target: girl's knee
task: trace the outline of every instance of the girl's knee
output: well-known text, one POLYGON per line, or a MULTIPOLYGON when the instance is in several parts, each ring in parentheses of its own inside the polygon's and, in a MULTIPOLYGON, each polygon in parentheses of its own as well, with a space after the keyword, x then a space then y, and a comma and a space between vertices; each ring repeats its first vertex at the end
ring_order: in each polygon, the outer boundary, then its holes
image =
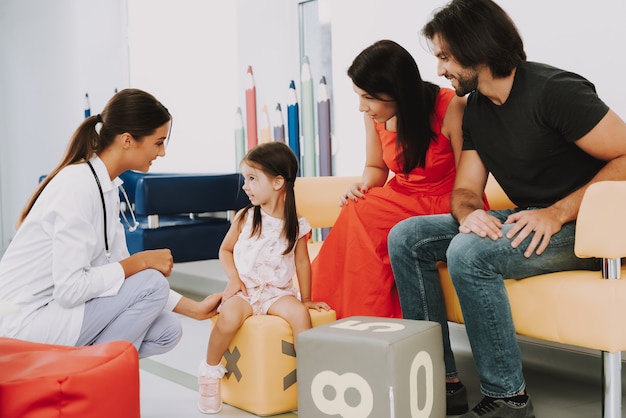
POLYGON ((299 329, 302 330, 310 329, 312 327, 312 323, 310 313, 308 308, 301 303, 299 308, 294 309, 294 317, 293 321, 295 325, 294 326, 299 329))
POLYGON ((234 296, 225 301, 220 309, 220 313, 215 323, 215 327, 220 329, 221 332, 225 332, 227 333, 236 331, 242 326, 246 319, 253 314, 252 307, 243 299, 237 296, 234 296))
POLYGON ((272 305, 267 313, 269 314, 281 317, 291 325, 292 329, 307 329, 311 327, 311 319, 309 309, 299 300, 294 296, 284 296, 272 305))

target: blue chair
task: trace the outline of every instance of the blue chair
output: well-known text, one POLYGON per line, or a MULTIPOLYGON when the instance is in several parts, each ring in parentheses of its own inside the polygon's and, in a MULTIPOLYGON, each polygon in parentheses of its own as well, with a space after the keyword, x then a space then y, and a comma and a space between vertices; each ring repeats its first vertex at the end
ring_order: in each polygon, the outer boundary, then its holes
MULTIPOLYGON (((150 249, 170 248, 175 262, 184 262, 213 259, 217 259, 220 245, 229 228, 234 213, 248 204, 250 200, 241 188, 244 180, 239 173, 221 174, 184 174, 144 173, 132 171, 127 171, 119 177, 124 181, 123 185, 138 222, 137 229, 132 228, 132 212, 122 204, 122 216, 131 222, 124 222, 128 247, 131 254, 150 249)), ((122 194, 121 201, 125 201, 122 194)))

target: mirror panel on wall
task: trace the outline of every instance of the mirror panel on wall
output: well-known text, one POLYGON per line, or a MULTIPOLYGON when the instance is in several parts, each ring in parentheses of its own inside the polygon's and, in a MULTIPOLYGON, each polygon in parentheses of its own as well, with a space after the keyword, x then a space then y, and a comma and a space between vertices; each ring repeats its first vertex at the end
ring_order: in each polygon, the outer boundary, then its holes
MULTIPOLYGON (((321 81, 322 77, 324 77, 330 99, 331 107, 333 102, 333 82, 331 13, 330 0, 306 0, 300 2, 298 6, 299 22, 299 35, 300 67, 301 69, 307 56, 315 89, 314 92, 315 100, 318 101, 318 87, 321 81)), ((332 138, 333 120, 333 113, 331 108, 330 117, 331 136, 332 138)), ((315 112, 316 122, 317 127, 318 117, 317 112, 315 112)))

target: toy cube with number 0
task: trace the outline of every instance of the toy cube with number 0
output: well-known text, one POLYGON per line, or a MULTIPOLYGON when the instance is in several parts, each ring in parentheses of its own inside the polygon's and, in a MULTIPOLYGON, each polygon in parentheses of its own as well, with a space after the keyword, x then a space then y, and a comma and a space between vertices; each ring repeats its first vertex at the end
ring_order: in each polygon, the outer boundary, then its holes
POLYGON ((298 336, 297 372, 298 376, 298 414, 307 418, 330 417, 359 418, 445 418, 445 370, 443 355, 441 327, 436 322, 359 316, 346 318, 305 331, 298 336))

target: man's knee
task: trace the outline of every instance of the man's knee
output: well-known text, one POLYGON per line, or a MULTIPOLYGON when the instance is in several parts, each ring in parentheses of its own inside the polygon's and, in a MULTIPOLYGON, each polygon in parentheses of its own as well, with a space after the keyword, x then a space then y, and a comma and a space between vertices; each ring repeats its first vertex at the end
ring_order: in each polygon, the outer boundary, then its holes
POLYGON ((469 268, 488 269, 487 263, 496 262, 499 255, 499 248, 498 243, 488 238, 482 238, 472 233, 467 234, 461 233, 452 239, 446 253, 448 270, 454 283, 464 276, 464 274, 469 268))
POLYGON ((479 237, 474 234, 470 234, 460 233, 452 239, 446 252, 447 264, 448 270, 451 275, 461 273, 465 269, 466 261, 472 261, 477 255, 481 248, 480 243, 475 239, 479 237))
POLYGON ((390 253, 398 250, 406 244, 407 238, 410 234, 408 231, 410 229, 410 225, 413 221, 413 218, 408 218, 408 219, 401 221, 392 227, 388 235, 388 248, 390 253))
POLYGON ((412 217, 399 222, 390 231, 388 239, 388 245, 390 254, 397 253, 403 250, 415 250, 421 247, 435 249, 439 253, 441 244, 448 241, 458 233, 456 221, 448 214, 442 214, 440 215, 424 215, 412 217), (429 244, 434 244, 434 248, 429 244))
POLYGON ((425 235, 428 228, 424 229, 422 225, 428 225, 429 216, 415 216, 401 221, 391 228, 388 237, 388 243, 389 251, 391 252, 412 247, 416 241, 418 241, 423 238, 422 235, 425 235))

